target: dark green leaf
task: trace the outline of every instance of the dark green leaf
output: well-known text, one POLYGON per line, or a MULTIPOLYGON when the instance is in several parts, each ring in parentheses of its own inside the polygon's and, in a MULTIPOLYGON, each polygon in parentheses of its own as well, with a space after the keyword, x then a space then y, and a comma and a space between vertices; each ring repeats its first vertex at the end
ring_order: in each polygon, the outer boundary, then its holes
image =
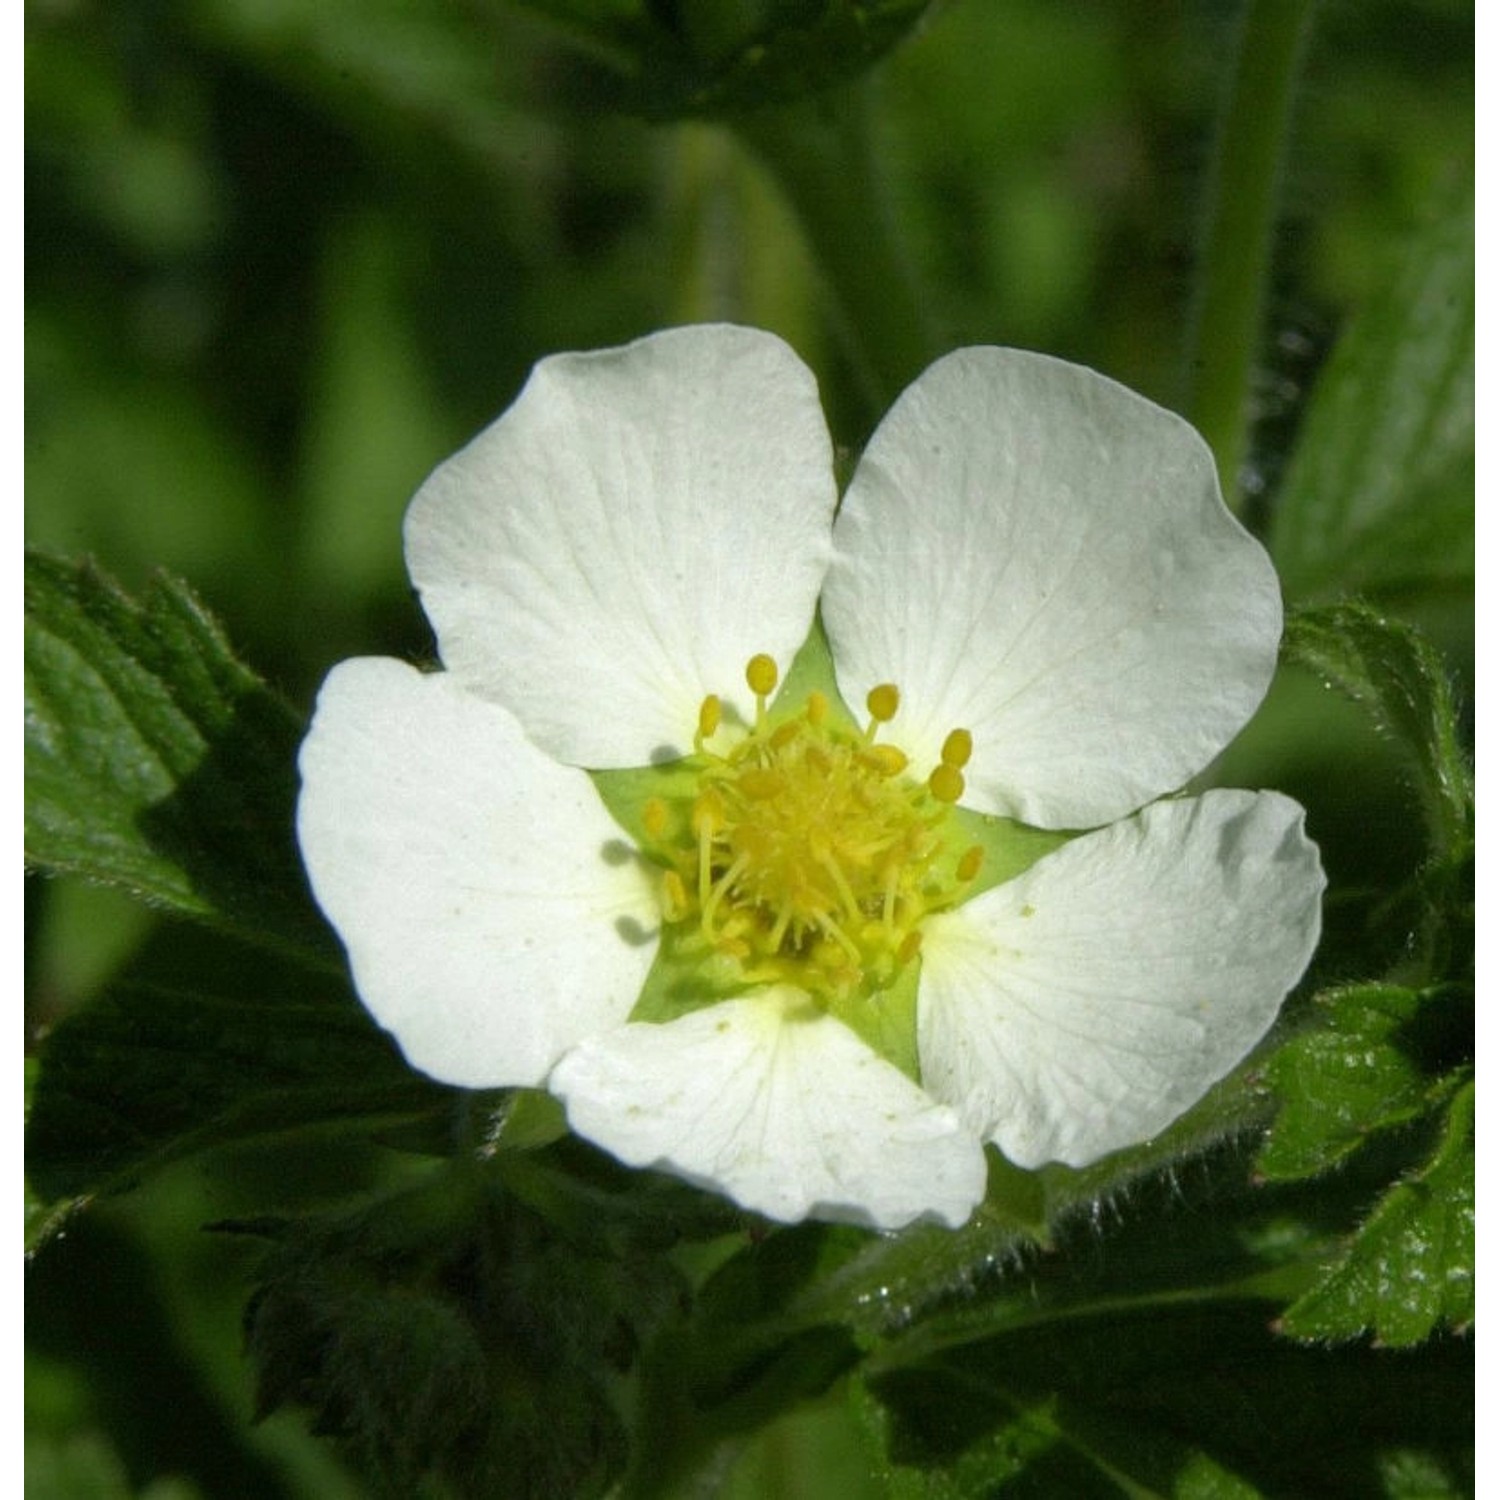
POLYGON ((927 9, 931 0, 744 0, 648 0, 628 6, 584 0, 527 0, 527 8, 555 23, 590 56, 607 63, 628 77, 617 103, 655 119, 718 114, 800 99, 862 74, 906 35, 927 9))
POLYGON ((341 1216, 229 1226, 274 1240, 247 1315, 248 1343, 259 1370, 259 1402, 262 1414, 290 1401, 313 1408, 317 1429, 339 1439, 370 1476, 374 1494, 398 1497, 432 1493, 488 1500, 540 1500, 601 1494, 625 1461, 624 1432, 612 1398, 613 1387, 634 1363, 641 1340, 681 1295, 675 1276, 659 1258, 626 1257, 558 1235, 550 1222, 479 1174, 442 1169, 420 1186, 341 1216))
POLYGON ((625 1492, 635 1500, 676 1494, 687 1477, 702 1468, 724 1441, 753 1431, 802 1402, 821 1394, 858 1361, 859 1350, 849 1329, 832 1323, 810 1323, 787 1312, 796 1291, 846 1258, 864 1237, 860 1232, 806 1223, 752 1240, 706 1281, 693 1314, 668 1329, 651 1347, 644 1362, 636 1451, 625 1492))
POLYGON ((293 713, 235 658, 217 625, 182 583, 161 576, 138 604, 94 568, 30 554, 26 566, 26 852, 28 866, 116 885, 151 903, 257 941, 333 961, 333 941, 312 907, 294 841, 295 759, 301 728, 293 713))
POLYGON ((1325 1278, 1290 1307, 1282 1323, 1286 1333, 1311 1340, 1348 1340, 1368 1331, 1386 1346, 1409 1346, 1425 1340, 1439 1325, 1466 1330, 1474 1316, 1474 1087, 1472 1081, 1451 1101, 1439 1146, 1421 1171, 1390 1189, 1325 1278))
POLYGON ((1391 1367, 1373 1351, 1309 1349, 1276 1341, 1255 1305, 1156 1306, 1112 1310, 945 1351, 911 1367, 878 1372, 868 1385, 887 1410, 884 1441, 897 1478, 894 1495, 929 1500, 976 1500, 1008 1496, 1149 1497, 1303 1495, 1360 1500, 1380 1492, 1379 1451, 1400 1446, 1430 1454, 1432 1467, 1460 1466, 1472 1435, 1466 1350, 1442 1343, 1391 1367))
POLYGON ((1360 604, 1342 604, 1295 612, 1288 618, 1282 648, 1286 659, 1305 668, 1364 707, 1381 730, 1400 744, 1415 769, 1435 860, 1457 865, 1471 855, 1473 838, 1473 775, 1460 740, 1457 707, 1449 678, 1435 651, 1416 630, 1360 604))
POLYGON ((1388 1446, 1461 1457, 1469 1434, 1464 1353, 1441 1345, 1395 1369, 1367 1349, 1302 1349, 1277 1340, 1269 1325, 1275 1306, 1310 1289, 1337 1241, 1331 1229, 1369 1189, 1353 1172, 1308 1188, 1253 1188, 1226 1175, 1234 1150, 1226 1146, 1221 1159, 1185 1175, 1145 1182, 1088 1218, 1078 1214, 1061 1225, 1052 1250, 1017 1250, 993 1265, 876 1339, 862 1377, 883 1408, 875 1424, 895 1471, 894 1495, 940 1500, 1007 1495, 1368 1495, 1377 1492, 1376 1453, 1388 1446))
POLYGON ((1413 239, 1401 268, 1383 296, 1372 302, 1348 329, 1316 386, 1274 514, 1269 544, 1289 596, 1306 599, 1341 592, 1385 590, 1472 579, 1474 454, 1474 229, 1471 203, 1438 219, 1413 239))
POLYGON ((1418 1016, 1430 996, 1413 989, 1391 985, 1363 985, 1322 993, 1316 999, 1326 1023, 1294 1038, 1276 1052, 1265 1067, 1266 1079, 1284 1103, 1257 1161, 1258 1171, 1268 1179, 1292 1179, 1324 1171, 1361 1146, 1372 1132, 1410 1121, 1428 1108, 1431 1083, 1416 1038, 1418 1016))
POLYGON ((306 1134, 385 1131, 447 1116, 455 1095, 413 1072, 346 993, 268 990, 261 998, 176 991, 153 985, 122 983, 108 995, 61 1023, 45 1042, 27 1136, 28 1176, 43 1200, 74 1200, 123 1188, 159 1166, 206 1149, 306 1134))

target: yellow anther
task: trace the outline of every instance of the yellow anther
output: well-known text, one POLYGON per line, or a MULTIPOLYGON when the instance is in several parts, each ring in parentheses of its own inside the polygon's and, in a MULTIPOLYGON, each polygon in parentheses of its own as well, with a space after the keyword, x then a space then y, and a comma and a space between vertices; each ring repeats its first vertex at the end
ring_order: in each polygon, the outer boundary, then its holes
POLYGON ((894 718, 899 708, 900 696, 898 688, 894 684, 886 683, 872 688, 867 696, 867 708, 873 720, 877 723, 886 723, 894 718))
POLYGON ((955 767, 945 761, 934 768, 928 779, 928 787, 934 798, 940 802, 951 804, 958 802, 965 790, 965 781, 961 772, 955 767))
POLYGON ((668 921, 677 921, 682 919, 691 909, 686 887, 680 875, 675 871, 669 870, 662 877, 662 888, 664 914, 668 921))
POLYGON ((944 764, 960 770, 967 765, 972 755, 973 747, 972 735, 968 730, 959 728, 951 731, 945 739, 941 752, 941 759, 944 764))
POLYGON ((784 685, 774 658, 761 653, 746 663, 745 682, 756 697, 753 719, 743 726, 715 695, 703 700, 698 715, 693 790, 676 801, 670 793, 643 799, 636 817, 643 843, 666 868, 657 878, 665 921, 687 924, 681 952, 720 977, 736 973, 745 985, 787 983, 807 990, 818 1004, 849 1002, 893 984, 900 969, 919 957, 921 923, 963 900, 981 864, 982 850, 949 842, 946 805, 961 798, 973 742, 967 730, 951 732, 924 788, 903 749, 880 742, 880 727, 896 717, 902 702, 895 684, 878 684, 867 694, 868 718, 852 726, 834 695, 812 691, 773 720, 768 699, 784 685))
POLYGON ((899 776, 909 765, 909 757, 897 747, 887 744, 872 745, 861 757, 862 762, 869 765, 881 775, 887 777, 899 776))
POLYGON ((666 832, 669 821, 669 813, 665 802, 657 797, 652 797, 647 800, 642 809, 642 823, 648 837, 654 841, 659 841, 666 832))
POLYGON ((738 786, 752 799, 764 801, 774 798, 782 791, 785 785, 785 778, 775 771, 751 767, 740 774, 738 786))
POLYGON ((718 730, 722 717, 722 702, 717 695, 710 694, 704 698, 699 710, 698 721, 698 736, 700 740, 709 738, 718 730))
POLYGON ((746 682, 759 699, 768 698, 774 690, 779 678, 779 672, 775 661, 768 655, 761 653, 751 657, 746 669, 746 682))
POLYGON ((725 807, 721 796, 714 789, 710 788, 703 792, 695 799, 692 809, 690 822, 694 833, 700 835, 716 833, 723 825, 725 816, 725 807))

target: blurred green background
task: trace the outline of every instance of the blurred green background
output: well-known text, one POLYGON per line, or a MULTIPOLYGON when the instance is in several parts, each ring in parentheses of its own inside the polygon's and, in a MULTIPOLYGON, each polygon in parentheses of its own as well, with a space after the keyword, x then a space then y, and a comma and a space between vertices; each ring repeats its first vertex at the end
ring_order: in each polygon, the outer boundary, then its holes
MULTIPOLYGON (((347 654, 428 655, 432 647, 402 570, 400 515, 425 472, 503 408, 540 355, 617 343, 674 322, 727 318, 775 329, 818 371, 837 439, 855 453, 893 392, 889 367, 872 374, 834 313, 765 119, 648 121, 609 86, 609 60, 573 20, 590 6, 463 0, 35 0, 27 5, 27 540, 47 550, 95 559, 134 590, 159 566, 187 578, 220 616, 241 654, 302 708, 330 663, 347 654)), ((1159 0, 953 0, 936 4, 838 107, 860 122, 879 194, 817 231, 848 257, 887 232, 910 275, 913 349, 1015 343, 1087 364, 1182 410, 1207 171, 1239 6, 1159 0)), ((38 1496, 353 1495, 329 1453, 285 1413, 254 1429, 237 1328, 248 1250, 195 1227, 233 1211, 242 1176, 276 1172, 266 1160, 171 1174, 79 1225, 32 1273, 28 1491, 38 1496)), ((1407 237, 1472 178, 1472 6, 1445 0, 1332 0, 1317 8, 1289 135, 1244 489, 1249 520, 1263 522, 1312 383, 1347 319, 1389 282, 1407 237)), ((1397 868, 1412 852, 1400 815, 1369 835, 1371 801, 1400 797, 1399 778, 1368 731, 1310 720, 1293 683, 1233 760, 1231 780, 1282 785, 1324 809, 1319 834, 1335 873, 1356 843, 1338 821, 1362 824, 1359 859, 1397 868)), ((29 1036, 85 1001, 152 937, 150 915, 100 890, 31 882, 28 906, 29 1036)), ((860 1461, 838 1421, 813 1412, 776 1427, 746 1455, 732 1494, 859 1494, 860 1461)), ((1382 600, 1433 631, 1462 683, 1472 670, 1471 595, 1462 580, 1382 600)), ((308 1198, 351 1184, 369 1163, 330 1158, 308 1198)))

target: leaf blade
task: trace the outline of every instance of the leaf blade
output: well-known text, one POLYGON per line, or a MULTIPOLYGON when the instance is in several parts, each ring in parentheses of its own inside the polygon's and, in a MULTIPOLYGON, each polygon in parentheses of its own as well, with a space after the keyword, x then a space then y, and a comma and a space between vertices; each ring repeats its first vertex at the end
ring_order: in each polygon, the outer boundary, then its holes
POLYGON ((1269 545, 1290 597, 1313 599, 1347 591, 1387 591, 1473 580, 1474 382, 1474 225, 1471 201, 1442 212, 1412 238, 1387 288, 1352 321, 1318 382, 1273 515, 1269 545))
POLYGON ((89 563, 77 565, 32 552, 26 562, 26 856, 28 867, 117 886, 155 907, 327 965, 337 961, 332 938, 311 906, 292 834, 296 789, 295 756, 302 729, 294 713, 235 657, 218 625, 184 584, 162 575, 138 603, 89 563))

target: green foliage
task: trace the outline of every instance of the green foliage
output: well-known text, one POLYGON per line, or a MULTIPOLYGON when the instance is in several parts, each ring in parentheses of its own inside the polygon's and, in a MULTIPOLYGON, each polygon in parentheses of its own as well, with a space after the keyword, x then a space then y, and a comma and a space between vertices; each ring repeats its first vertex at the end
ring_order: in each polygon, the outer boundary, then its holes
POLYGON ((1462 1348, 1437 1344, 1371 1383, 1362 1352, 1302 1349, 1268 1334, 1268 1312, 1309 1275, 1306 1256, 1321 1240, 1289 1227, 1301 1206, 1293 1194, 1239 1189, 1239 1203, 1180 1185, 1150 1187, 1122 1205, 1107 1234, 1081 1220, 1065 1231, 1052 1255, 1026 1257, 985 1296, 894 1336, 867 1361, 865 1381, 877 1404, 867 1410, 894 1464, 893 1495, 917 1497, 974 1497, 1007 1494, 1114 1496, 1304 1494, 1361 1496, 1375 1493, 1375 1453, 1399 1447, 1428 1453, 1439 1468, 1462 1465, 1467 1418, 1433 1398, 1466 1362, 1462 1348))
POLYGON ((1284 1103, 1275 1125, 1257 1158, 1257 1169, 1269 1179, 1296 1179, 1328 1169, 1361 1147, 1372 1133, 1408 1123, 1429 1107, 1432 1086, 1415 1044, 1425 1009, 1442 1009, 1452 996, 1435 996, 1392 984, 1342 988, 1316 996, 1323 1023, 1293 1038, 1274 1055, 1266 1067, 1266 1079, 1284 1103))
POLYGON ((1384 1190, 1374 1208, 1348 1235, 1315 1284, 1291 1304, 1280 1327, 1302 1339, 1347 1340, 1368 1332, 1386 1346, 1418 1344, 1440 1326, 1463 1331, 1473 1321, 1474 1245, 1473 1063, 1464 1055, 1471 1044, 1474 1017, 1457 990, 1420 991, 1383 985, 1353 987, 1318 997, 1326 1008, 1324 1024, 1293 1039, 1272 1058, 1266 1073, 1285 1104, 1256 1161, 1267 1179, 1289 1180, 1316 1175, 1377 1143, 1408 1149, 1412 1128, 1427 1153, 1384 1190))
POLYGON ((1394 279, 1352 322, 1321 375, 1308 407, 1296 453, 1278 493, 1270 536, 1271 549, 1289 595, 1302 599, 1372 591, 1392 598, 1425 587, 1472 584, 1474 455, 1474 228, 1472 202, 1440 212, 1408 243, 1394 279))
POLYGON ((452 1108, 452 1093, 414 1074, 343 992, 304 981, 288 990, 292 976, 275 975, 253 996, 213 994, 200 985, 186 992, 126 981, 82 1012, 63 1021, 48 1039, 43 1070, 31 1104, 26 1160, 31 1187, 46 1201, 79 1201, 125 1188, 171 1161, 221 1146, 244 1146, 288 1137, 323 1138, 336 1133, 383 1133, 444 1119, 452 1108))
POLYGON ((926 11, 931 0, 703 0, 685 5, 669 0, 522 0, 523 6, 556 25, 573 43, 620 75, 613 98, 617 104, 656 119, 718 114, 796 100, 859 76, 906 35, 926 11))
POLYGON ((1320 1282, 1290 1306, 1281 1324, 1287 1332, 1304 1339, 1347 1339, 1369 1330, 1386 1346, 1409 1346, 1422 1342, 1441 1324, 1465 1332, 1474 1318, 1474 1085, 1469 1081, 1447 1107, 1438 1146, 1424 1166, 1389 1190, 1358 1230, 1347 1249, 1320 1282))
POLYGON ((330 938, 309 908, 291 827, 299 724, 293 713, 235 658, 217 625, 183 583, 161 576, 138 604, 90 564, 74 565, 33 553, 26 562, 26 855, 28 867, 114 884, 175 914, 202 920, 249 939, 326 959, 330 938))
POLYGON ((513 1196, 481 1180, 439 1168, 424 1184, 391 1197, 313 1219, 220 1226, 272 1240, 246 1315, 247 1341, 259 1371, 258 1407, 262 1416, 290 1399, 313 1409, 318 1430, 349 1445, 385 1495, 507 1495, 542 1500, 564 1494, 601 1495, 625 1462, 628 1442, 611 1394, 651 1327, 670 1311, 677 1290, 658 1262, 610 1253, 606 1236, 574 1242, 513 1196))
POLYGON ((1283 657, 1309 670, 1362 706, 1381 732, 1391 737, 1406 755, 1417 782, 1435 861, 1455 866, 1473 855, 1473 775, 1460 739, 1459 713, 1449 675, 1433 647, 1409 626, 1362 605, 1347 603, 1294 613, 1287 621, 1283 657))

